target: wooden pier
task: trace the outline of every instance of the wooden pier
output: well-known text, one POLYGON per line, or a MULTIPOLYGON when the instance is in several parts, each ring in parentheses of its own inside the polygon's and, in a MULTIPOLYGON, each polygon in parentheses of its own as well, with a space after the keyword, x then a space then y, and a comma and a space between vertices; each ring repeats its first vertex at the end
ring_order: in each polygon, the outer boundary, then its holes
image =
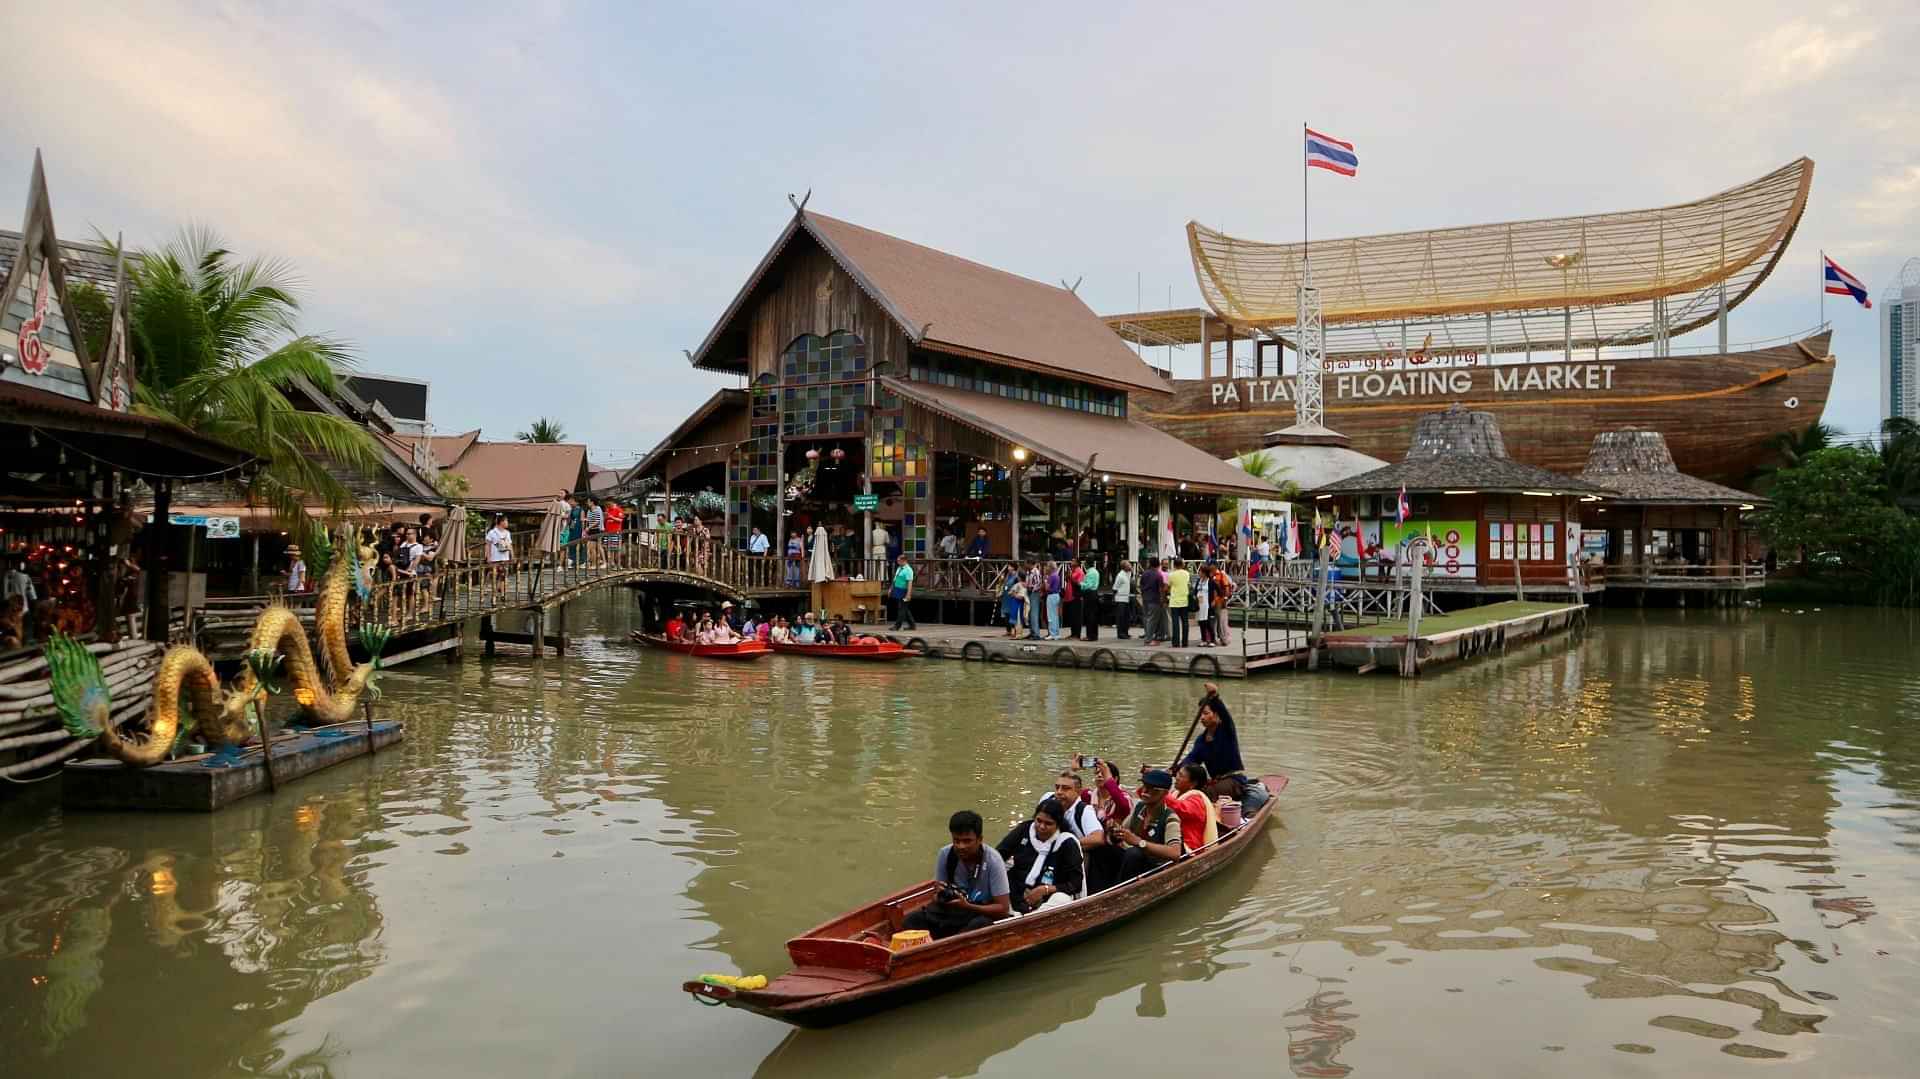
POLYGON ((1197 629, 1191 647, 1145 646, 1137 633, 1124 640, 1112 636, 1109 626, 1097 641, 1007 638, 1004 628, 926 624, 913 631, 890 632, 881 636, 924 649, 930 658, 994 664, 1030 665, 1072 669, 1215 678, 1243 678, 1261 670, 1287 666, 1304 659, 1307 634, 1302 630, 1257 631, 1244 647, 1237 631, 1226 647, 1199 647, 1197 629))
POLYGON ((1404 626, 1380 625, 1327 633, 1322 641, 1326 656, 1333 664, 1367 673, 1378 669, 1412 674, 1433 665, 1506 652, 1511 645, 1583 625, 1589 608, 1584 604, 1509 601, 1422 619, 1412 645, 1416 662, 1410 670, 1402 671, 1409 640, 1404 626))
MULTIPOLYGON (((144 768, 134 768, 107 758, 70 762, 64 766, 63 797, 66 808, 90 810, 145 810, 210 812, 269 788, 270 781, 259 745, 247 746, 234 764, 222 764, 211 753, 185 757, 144 768)), ((281 785, 370 752, 366 723, 357 720, 335 726, 280 733, 273 738, 273 785, 281 785)), ((372 752, 402 740, 403 725, 396 721, 375 721, 372 733, 372 752)))

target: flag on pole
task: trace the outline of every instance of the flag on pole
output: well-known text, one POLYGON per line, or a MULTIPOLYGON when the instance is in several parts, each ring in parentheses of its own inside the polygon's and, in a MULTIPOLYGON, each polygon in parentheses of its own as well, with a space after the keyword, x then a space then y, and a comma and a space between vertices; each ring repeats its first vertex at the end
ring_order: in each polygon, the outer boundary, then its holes
POLYGON ((1396 523, 1404 525, 1410 517, 1410 506, 1404 484, 1398 491, 1396 510, 1396 523))
POLYGON ((1319 167, 1349 177, 1356 176, 1358 161, 1352 144, 1314 131, 1310 128, 1305 131, 1305 154, 1307 167, 1319 167))
POLYGON ((1865 286, 1855 277, 1840 267, 1830 258, 1823 254, 1825 293, 1850 297, 1867 309, 1871 310, 1872 304, 1865 286))
POLYGON ((1368 550, 1364 529, 1360 519, 1356 513, 1354 521, 1356 544, 1356 558, 1362 560, 1366 558, 1368 550))

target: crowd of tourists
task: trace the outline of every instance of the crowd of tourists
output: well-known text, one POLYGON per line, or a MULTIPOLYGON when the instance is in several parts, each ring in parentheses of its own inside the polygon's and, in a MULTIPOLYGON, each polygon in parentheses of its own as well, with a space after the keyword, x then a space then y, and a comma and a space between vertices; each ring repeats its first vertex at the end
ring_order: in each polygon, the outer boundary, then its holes
POLYGON ((1209 560, 1195 564, 1176 558, 1148 558, 1138 567, 1131 561, 1119 561, 1109 580, 1104 580, 1097 560, 1039 561, 1007 567, 998 584, 998 619, 1012 639, 1097 641, 1102 624, 1112 624, 1117 639, 1130 640, 1133 627, 1140 626, 1144 643, 1189 647, 1194 624, 1199 624, 1200 648, 1229 645, 1228 609, 1236 584, 1222 565, 1209 560))
POLYGON ((1079 756, 1053 778, 1052 792, 992 847, 985 844, 984 820, 976 810, 960 810, 949 818, 949 843, 939 849, 934 862, 935 900, 905 917, 904 928, 928 931, 935 940, 992 924, 997 921, 1061 907, 1150 873, 1217 842, 1234 825, 1222 823, 1221 806, 1237 807, 1243 819, 1249 819, 1271 796, 1261 780, 1245 775, 1234 721, 1216 686, 1208 683, 1198 709, 1201 734, 1172 770, 1141 766, 1130 795, 1113 761, 1079 756), (1082 768, 1092 769, 1090 785, 1082 768))

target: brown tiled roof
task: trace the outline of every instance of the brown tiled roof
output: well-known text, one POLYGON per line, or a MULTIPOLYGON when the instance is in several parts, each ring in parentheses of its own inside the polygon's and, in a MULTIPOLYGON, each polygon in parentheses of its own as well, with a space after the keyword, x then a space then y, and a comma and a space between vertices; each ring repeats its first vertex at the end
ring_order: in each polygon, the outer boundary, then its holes
POLYGON ((771 266, 799 230, 803 230, 888 313, 915 345, 1126 389, 1166 391, 1171 387, 1117 337, 1105 323, 1070 290, 1030 279, 818 213, 804 211, 796 215, 693 356, 695 366, 727 366, 708 353, 744 307, 771 266))
POLYGON ((1086 471, 1091 460, 1096 474, 1111 474, 1117 484, 1172 489, 1185 482, 1195 492, 1275 497, 1278 488, 1165 432, 1136 421, 924 383, 882 377, 882 385, 911 402, 989 436, 1030 450, 1036 457, 1075 471, 1086 471))
POLYGON ((587 447, 583 444, 473 441, 456 462, 443 470, 467 478, 469 485, 468 506, 483 510, 535 510, 562 492, 584 490, 587 447))

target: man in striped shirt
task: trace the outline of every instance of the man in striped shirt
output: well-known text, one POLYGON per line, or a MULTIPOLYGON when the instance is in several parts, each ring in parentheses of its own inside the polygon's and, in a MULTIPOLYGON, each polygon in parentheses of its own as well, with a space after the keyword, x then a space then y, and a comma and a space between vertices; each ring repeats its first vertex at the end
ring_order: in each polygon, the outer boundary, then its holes
POLYGON ((604 510, 596 498, 588 497, 587 502, 587 509, 585 517, 585 534, 587 541, 587 553, 590 567, 599 567, 605 565, 605 553, 602 540, 605 530, 604 510))

